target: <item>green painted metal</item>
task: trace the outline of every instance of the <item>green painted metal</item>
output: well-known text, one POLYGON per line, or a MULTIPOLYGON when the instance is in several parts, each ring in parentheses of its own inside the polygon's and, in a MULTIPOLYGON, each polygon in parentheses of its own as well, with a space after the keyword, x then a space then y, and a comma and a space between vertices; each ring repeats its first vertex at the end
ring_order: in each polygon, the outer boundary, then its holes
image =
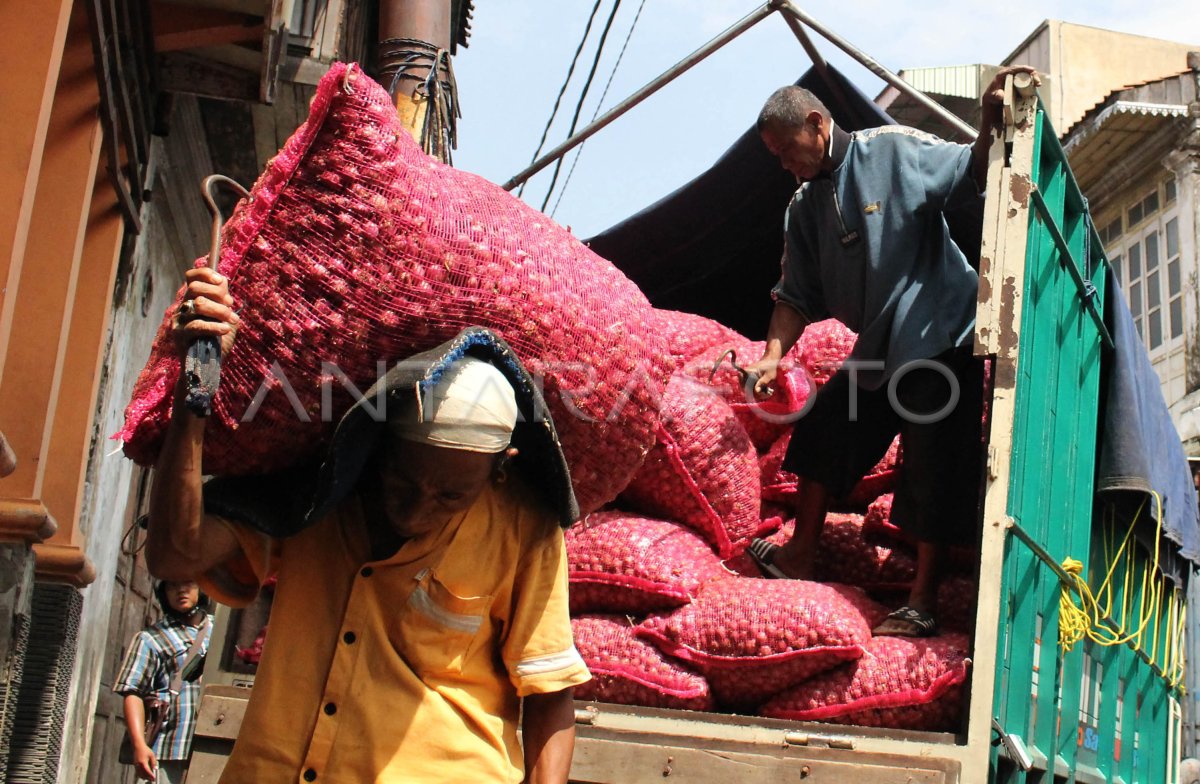
MULTIPOLYGON (((1027 238, 1008 510, 1018 536, 1009 536, 1005 546, 998 646, 1002 664, 997 668, 995 715, 1008 733, 1020 736, 1035 760, 1035 770, 1025 774, 993 756, 994 779, 999 782, 1049 781, 1057 769, 1073 781, 1077 769, 1127 783, 1164 780, 1169 761, 1161 739, 1167 737, 1171 690, 1159 670, 1131 647, 1078 644, 1068 653, 1058 645, 1060 570, 1053 567, 1070 557, 1081 561, 1092 585, 1100 583, 1107 568, 1103 523, 1094 514, 1095 449, 1102 354, 1112 342, 1100 318, 1106 293, 1103 250, 1055 133, 1040 110, 1037 115, 1032 166, 1035 188, 1027 238)), ((1141 637, 1147 655, 1162 662, 1169 634, 1163 617, 1141 637)), ((1135 569, 1145 569, 1149 559, 1141 552, 1134 554, 1135 569)), ((1141 582, 1135 586, 1134 614, 1141 599, 1141 582)))
MULTIPOLYGON (((1095 657, 1102 668, 1100 683, 1100 709, 1093 738, 1095 767, 1106 780, 1112 780, 1116 774, 1119 758, 1118 712, 1122 667, 1125 660, 1122 656, 1133 656, 1132 651, 1127 646, 1099 646, 1088 643, 1088 648, 1091 656, 1095 657)), ((1100 530, 1092 543, 1089 575, 1088 580, 1090 585, 1100 585, 1107 570, 1104 531, 1100 530)), ((1080 756, 1084 757, 1085 751, 1081 749, 1080 756)))

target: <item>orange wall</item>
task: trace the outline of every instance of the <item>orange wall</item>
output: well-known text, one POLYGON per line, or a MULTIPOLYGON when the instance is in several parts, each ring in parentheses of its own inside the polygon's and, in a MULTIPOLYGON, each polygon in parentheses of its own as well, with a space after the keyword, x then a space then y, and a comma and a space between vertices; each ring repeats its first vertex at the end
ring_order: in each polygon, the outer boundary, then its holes
POLYGON ((0 145, 0 273, 7 281, 0 304, 0 426, 17 458, 16 470, 0 482, 0 538, 23 539, 35 544, 38 579, 85 585, 95 577, 78 524, 93 428, 102 352, 109 323, 114 276, 124 228, 101 158, 102 129, 99 117, 99 92, 85 0, 29 4, 23 13, 7 16, 20 30, 6 30, 24 45, 7 48, 0 61, 23 70, 24 77, 11 78, 4 99, 7 120, 18 145, 0 145))

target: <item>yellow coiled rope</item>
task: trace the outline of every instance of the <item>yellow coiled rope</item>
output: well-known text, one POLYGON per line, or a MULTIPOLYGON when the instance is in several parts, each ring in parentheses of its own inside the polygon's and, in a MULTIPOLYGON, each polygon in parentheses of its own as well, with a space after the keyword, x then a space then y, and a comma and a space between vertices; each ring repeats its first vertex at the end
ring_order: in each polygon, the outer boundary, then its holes
POLYGON ((1183 652, 1186 606, 1182 592, 1175 587, 1168 597, 1166 581, 1159 573, 1162 520, 1162 500, 1159 494, 1151 493, 1155 506, 1156 527, 1153 558, 1141 572, 1141 589, 1135 614, 1133 606, 1136 564, 1130 540, 1147 502, 1140 506, 1115 554, 1108 533, 1115 530, 1115 515, 1110 512, 1105 530, 1105 557, 1109 567, 1101 584, 1094 593, 1084 577, 1082 562, 1070 557, 1061 564, 1068 578, 1062 581, 1059 605, 1059 642, 1064 654, 1085 638, 1098 646, 1130 645, 1147 656, 1152 665, 1159 664, 1158 658, 1162 655, 1161 669, 1173 688, 1183 681, 1185 666, 1183 652), (1113 607, 1113 578, 1122 559, 1125 563, 1118 619, 1113 607), (1169 603, 1164 617, 1163 600, 1169 603))

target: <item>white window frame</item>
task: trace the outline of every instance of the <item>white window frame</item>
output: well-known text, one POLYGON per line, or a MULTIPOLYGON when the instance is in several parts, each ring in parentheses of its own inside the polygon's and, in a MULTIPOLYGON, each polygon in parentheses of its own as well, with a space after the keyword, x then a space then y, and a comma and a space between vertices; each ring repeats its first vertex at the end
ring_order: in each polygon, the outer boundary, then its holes
POLYGON ((1183 277, 1181 250, 1177 242, 1175 257, 1168 256, 1167 239, 1167 224, 1173 219, 1179 232, 1178 198, 1168 204, 1164 201, 1167 181, 1175 178, 1168 177, 1157 183, 1155 190, 1142 189, 1136 197, 1122 204, 1120 214, 1125 225, 1123 234, 1106 248, 1106 252, 1115 269, 1136 327, 1153 363, 1183 343, 1184 334, 1183 313, 1183 277), (1137 223, 1129 222, 1129 209, 1143 202, 1153 193, 1157 193, 1159 208, 1148 216, 1143 215, 1137 223), (1170 289, 1170 263, 1176 262, 1180 283, 1179 290, 1173 293, 1170 289), (1152 347, 1152 318, 1159 321, 1159 344, 1152 347), (1147 266, 1155 253, 1157 262, 1152 269, 1147 266), (1172 303, 1177 303, 1178 314, 1172 315, 1172 303), (1137 263, 1136 271, 1130 267, 1131 256, 1137 263))

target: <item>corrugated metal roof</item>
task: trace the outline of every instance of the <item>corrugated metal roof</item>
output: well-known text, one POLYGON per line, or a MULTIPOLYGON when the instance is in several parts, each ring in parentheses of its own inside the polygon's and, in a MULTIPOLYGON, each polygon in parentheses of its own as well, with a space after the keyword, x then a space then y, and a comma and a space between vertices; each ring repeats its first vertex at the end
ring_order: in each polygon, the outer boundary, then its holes
POLYGON ((1092 134, 1098 127, 1115 114, 1128 114, 1133 113, 1156 116, 1179 115, 1171 108, 1182 109, 1185 114, 1187 105, 1198 100, 1196 79, 1191 70, 1166 77, 1129 86, 1111 93, 1074 124, 1065 135, 1065 147, 1069 150, 1077 137, 1085 137, 1092 134))
POLYGON ((917 68, 901 70, 900 76, 907 82, 923 92, 944 95, 976 99, 980 97, 980 85, 984 69, 990 67, 980 64, 969 65, 917 68))
POLYGON ((1110 169, 1114 163, 1135 154, 1151 136, 1165 125, 1187 115, 1187 107, 1178 105, 1140 104, 1129 102, 1119 102, 1110 106, 1085 126, 1080 125, 1063 146, 1070 157, 1071 167, 1081 187, 1086 191, 1110 169))

